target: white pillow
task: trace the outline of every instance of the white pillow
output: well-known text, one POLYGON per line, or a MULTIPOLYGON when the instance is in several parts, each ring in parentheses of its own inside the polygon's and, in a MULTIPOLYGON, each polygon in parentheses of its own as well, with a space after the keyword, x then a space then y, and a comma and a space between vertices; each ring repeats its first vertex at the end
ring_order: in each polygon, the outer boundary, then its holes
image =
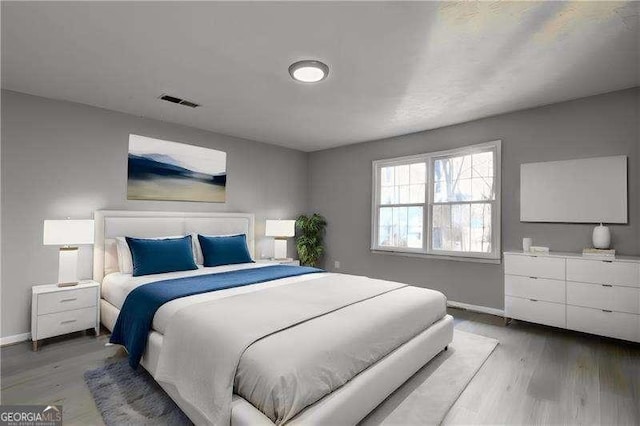
MULTIPOLYGON (((116 237, 116 243, 118 258, 118 263, 119 269, 121 273, 132 274, 133 270, 133 264, 131 252, 125 237, 116 237)), ((159 237, 145 238, 151 240, 165 239, 176 238, 182 238, 186 236, 182 235, 174 236, 163 236, 159 237)), ((196 255, 194 239, 192 234, 192 249, 194 256, 194 260, 196 260, 196 255)), ((199 250, 199 243, 198 248, 199 250)))

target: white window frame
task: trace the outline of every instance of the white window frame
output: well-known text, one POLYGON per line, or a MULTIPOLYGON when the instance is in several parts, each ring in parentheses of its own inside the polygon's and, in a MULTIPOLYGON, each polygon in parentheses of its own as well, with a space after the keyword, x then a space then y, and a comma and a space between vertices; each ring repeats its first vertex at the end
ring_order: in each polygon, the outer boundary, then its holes
POLYGON ((371 228, 371 250, 375 253, 391 254, 404 256, 433 258, 492 263, 499 263, 501 258, 501 140, 489 142, 448 150, 394 158, 376 160, 372 162, 372 195, 371 228), (432 173, 434 161, 442 157, 461 156, 486 151, 491 149, 495 150, 494 173, 494 182, 495 200, 488 200, 464 202, 434 203, 433 177, 432 173), (434 204, 472 204, 475 203, 488 203, 492 204, 491 242, 492 252, 488 253, 472 252, 461 252, 437 250, 432 250, 432 213, 434 204), (400 207, 423 206, 423 248, 416 248, 382 246, 378 245, 379 215, 379 207, 400 207), (415 163, 424 161, 426 165, 425 196, 425 203, 380 205, 381 184, 380 180, 381 168, 386 167, 415 163))

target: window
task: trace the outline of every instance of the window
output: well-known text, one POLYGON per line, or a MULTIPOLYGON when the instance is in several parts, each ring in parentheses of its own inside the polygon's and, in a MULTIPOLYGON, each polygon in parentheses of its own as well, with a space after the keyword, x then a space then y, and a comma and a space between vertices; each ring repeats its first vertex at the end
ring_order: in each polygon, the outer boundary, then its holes
POLYGON ((439 152, 373 162, 373 176, 372 249, 400 253, 493 259, 500 259, 500 140, 443 152, 439 152))

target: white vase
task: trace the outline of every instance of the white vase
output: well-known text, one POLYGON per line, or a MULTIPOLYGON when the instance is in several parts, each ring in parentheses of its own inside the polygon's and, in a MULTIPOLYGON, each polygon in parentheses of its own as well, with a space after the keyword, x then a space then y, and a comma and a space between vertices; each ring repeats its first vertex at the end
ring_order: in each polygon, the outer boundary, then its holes
POLYGON ((595 227, 593 231, 592 238, 593 246, 598 249, 608 249, 610 245, 611 241, 611 236, 609 228, 601 224, 595 227))
POLYGON ((533 243, 533 239, 529 237, 525 237, 524 239, 523 237, 523 252, 527 253, 530 252, 531 247, 533 243))

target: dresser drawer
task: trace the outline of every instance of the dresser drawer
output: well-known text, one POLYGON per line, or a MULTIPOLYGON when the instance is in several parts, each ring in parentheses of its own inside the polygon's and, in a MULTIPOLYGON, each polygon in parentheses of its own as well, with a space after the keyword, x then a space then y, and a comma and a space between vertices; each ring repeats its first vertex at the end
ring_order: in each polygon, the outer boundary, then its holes
POLYGON ((638 264, 629 262, 623 262, 577 259, 567 259, 567 280, 571 281, 602 284, 606 284, 635 287, 640 287, 640 269, 638 264))
POLYGON ((530 299, 530 298, 544 301, 560 303, 565 303, 565 281, 547 279, 543 278, 536 278, 512 275, 505 275, 505 295, 512 296, 530 299))
POLYGON ((541 256, 519 255, 505 255, 505 274, 542 278, 561 280, 565 280, 565 259, 541 256))
POLYGON ((536 301, 517 297, 505 296, 505 315, 508 317, 562 328, 566 327, 565 305, 556 303, 541 301, 536 301))
POLYGON ((91 307, 76 310, 40 315, 37 318, 37 335, 34 340, 44 339, 45 338, 64 334, 96 327, 97 315, 97 307, 91 307))
POLYGON ((98 286, 91 288, 87 288, 46 293, 39 294, 37 300, 37 315, 47 314, 89 307, 96 306, 98 298, 97 296, 98 286))
POLYGON ((635 314, 640 314, 640 289, 636 288, 596 284, 572 282, 567 282, 567 304, 593 308, 602 309, 635 314))
POLYGON ((574 330, 632 341, 640 342, 640 315, 615 312, 605 312, 599 309, 571 306, 567 306, 567 328, 574 330))

